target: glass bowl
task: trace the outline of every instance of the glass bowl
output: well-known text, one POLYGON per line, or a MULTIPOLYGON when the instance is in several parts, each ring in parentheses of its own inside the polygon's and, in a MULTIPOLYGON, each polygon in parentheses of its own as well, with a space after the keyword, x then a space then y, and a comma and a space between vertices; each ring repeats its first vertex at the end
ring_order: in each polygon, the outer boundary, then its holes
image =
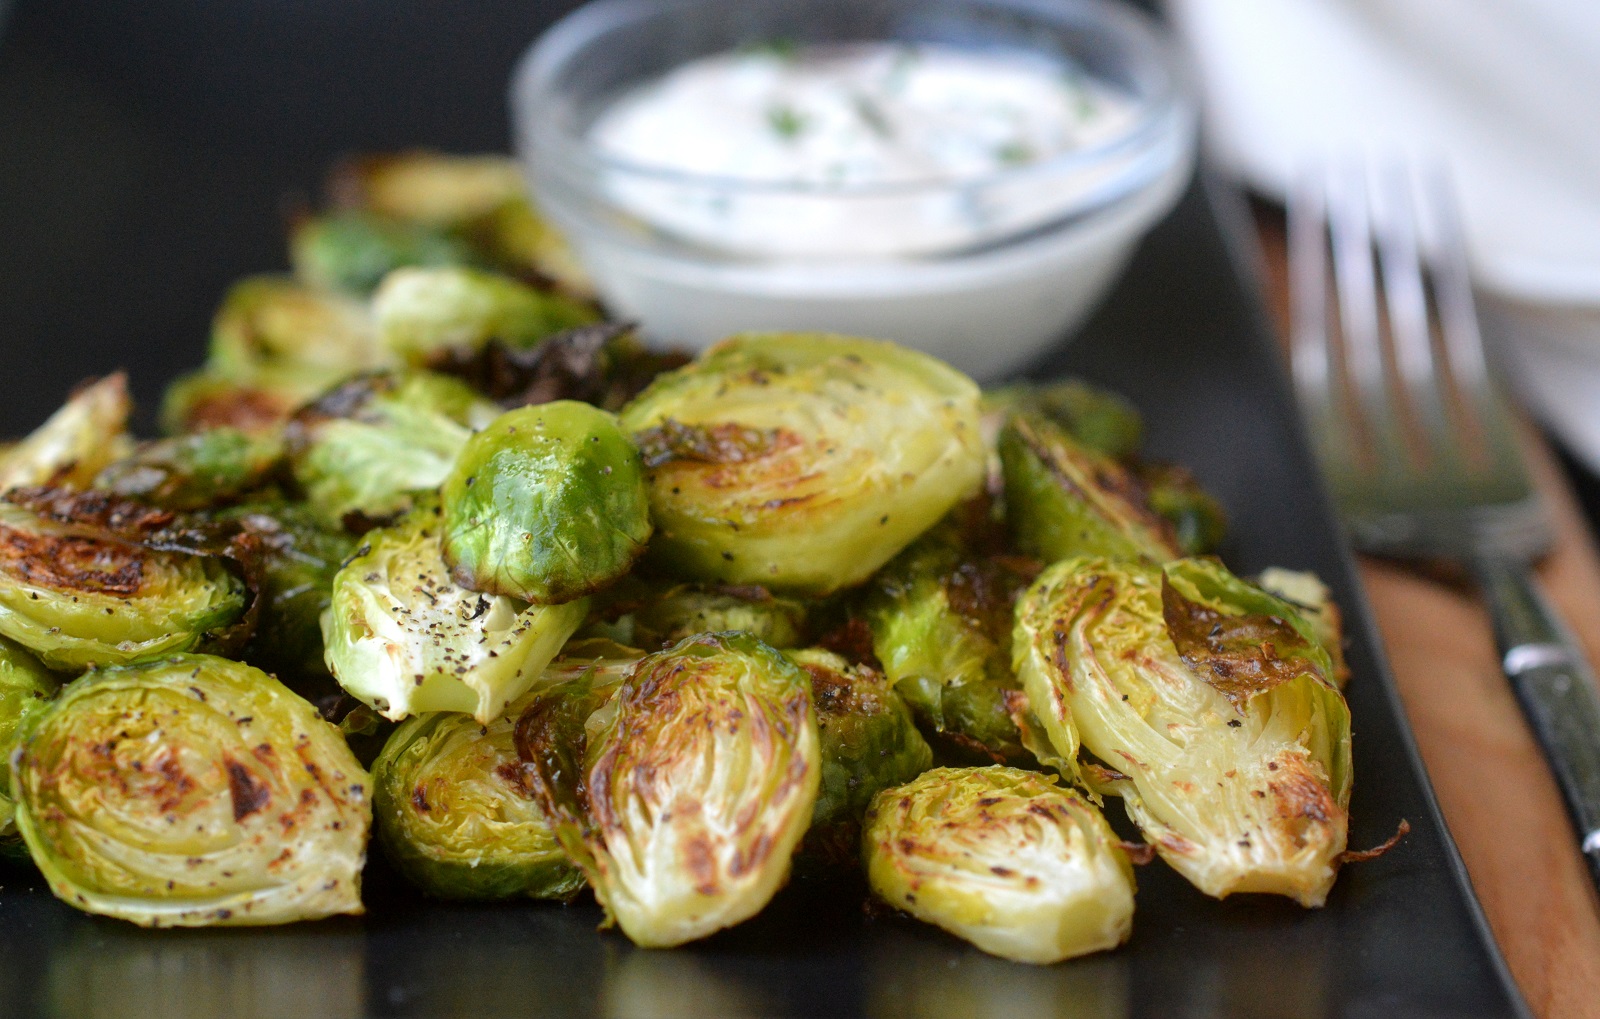
POLYGON ((1194 105, 1172 49, 1148 18, 1107 0, 690 0, 597 0, 568 15, 537 40, 516 69, 511 94, 514 140, 532 189, 548 217, 567 234, 614 314, 639 321, 651 336, 697 348, 735 332, 756 329, 833 331, 891 339, 923 349, 982 379, 1004 376, 1066 338, 1115 281, 1142 235, 1177 201, 1193 170, 1194 105), (1133 113, 1121 131, 1086 147, 974 178, 826 185, 704 176, 622 160, 597 151, 587 136, 598 115, 621 96, 690 60, 777 40, 804 46, 888 41, 951 46, 1048 58, 1111 87, 1131 102, 1133 113), (969 214, 963 230, 928 230, 885 247, 870 225, 950 207, 969 214), (716 203, 739 213, 727 218, 760 228, 709 230, 693 221, 658 214, 665 202, 716 203))

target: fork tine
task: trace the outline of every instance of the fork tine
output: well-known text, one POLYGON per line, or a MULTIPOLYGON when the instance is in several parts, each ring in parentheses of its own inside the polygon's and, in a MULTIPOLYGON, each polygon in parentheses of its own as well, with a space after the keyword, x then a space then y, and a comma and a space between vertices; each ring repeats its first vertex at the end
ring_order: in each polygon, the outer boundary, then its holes
POLYGON ((1318 166, 1308 165, 1301 168, 1290 189, 1288 211, 1291 323, 1291 368, 1297 393, 1306 409, 1327 408, 1337 367, 1329 340, 1331 326, 1327 303, 1326 198, 1323 177, 1318 166))

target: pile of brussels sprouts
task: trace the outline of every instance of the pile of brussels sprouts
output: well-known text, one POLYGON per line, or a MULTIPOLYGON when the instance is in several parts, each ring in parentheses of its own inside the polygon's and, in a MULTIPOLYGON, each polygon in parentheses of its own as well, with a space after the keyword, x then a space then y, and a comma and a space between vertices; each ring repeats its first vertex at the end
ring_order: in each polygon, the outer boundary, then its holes
POLYGON ((412 154, 355 161, 337 172, 331 208, 294 226, 291 275, 240 282, 217 312, 206 366, 172 386, 164 406, 165 439, 132 441, 122 377, 88 383, 32 435, 0 452, 0 746, 10 766, 0 790, 0 845, 28 855, 67 904, 146 925, 267 924, 358 912, 369 828, 394 867, 429 896, 568 900, 587 889, 638 945, 676 946, 758 913, 790 876, 861 870, 877 898, 1003 957, 1042 964, 1119 944, 1131 934, 1135 862, 1158 855, 1209 896, 1265 891, 1319 906, 1344 855, 1351 770, 1338 615, 1315 577, 1283 571, 1243 580, 1207 554, 1222 537, 1222 510, 1180 469, 1140 458, 1140 421, 1124 400, 1073 381, 988 392, 933 358, 884 342, 831 335, 739 334, 692 359, 643 347, 628 328, 604 322, 562 241, 535 216, 507 160, 412 154), (1145 844, 1122 842, 1099 811, 1117 797, 1145 844))

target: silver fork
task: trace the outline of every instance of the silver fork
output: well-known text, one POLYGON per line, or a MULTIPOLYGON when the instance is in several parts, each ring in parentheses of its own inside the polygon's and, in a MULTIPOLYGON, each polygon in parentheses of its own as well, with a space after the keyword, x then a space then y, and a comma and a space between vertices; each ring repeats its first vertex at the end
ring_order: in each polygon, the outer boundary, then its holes
POLYGON ((1474 575, 1491 614, 1504 669, 1563 792, 1594 880, 1600 886, 1600 689, 1578 646, 1535 585, 1530 569, 1550 547, 1552 532, 1522 464, 1515 424, 1493 381, 1478 328, 1460 227, 1444 174, 1418 171, 1400 162, 1375 166, 1362 161, 1309 168, 1297 178, 1289 199, 1293 380, 1317 453, 1356 546, 1370 553, 1398 559, 1455 561, 1474 575))

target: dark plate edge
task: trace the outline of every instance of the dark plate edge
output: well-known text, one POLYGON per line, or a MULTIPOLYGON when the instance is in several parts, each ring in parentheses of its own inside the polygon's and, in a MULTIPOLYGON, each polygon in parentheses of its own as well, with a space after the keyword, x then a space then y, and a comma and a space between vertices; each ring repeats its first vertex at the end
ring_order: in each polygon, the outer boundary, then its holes
MULTIPOLYGON (((1510 1001, 1523 1019, 1534 1018, 1501 952, 1452 835, 1444 819, 1392 675, 1384 645, 1360 579, 1353 547, 1313 453, 1302 417, 1295 412, 1292 423, 1294 440, 1311 466, 1316 503, 1337 526, 1340 563, 1356 583, 1351 586, 1351 604, 1340 606, 1347 619, 1374 651, 1378 682, 1391 711, 1403 723, 1399 726, 1403 750, 1421 790, 1429 819, 1440 833, 1452 875, 1467 903, 1470 915, 1510 1001)), ((1277 395, 1290 407, 1296 406, 1261 288, 1265 256, 1256 237, 1243 189, 1225 179, 1209 160, 1202 159, 1199 172, 1201 190, 1216 222, 1235 275, 1247 298, 1252 325, 1248 342, 1254 354, 1267 364, 1277 395)))

